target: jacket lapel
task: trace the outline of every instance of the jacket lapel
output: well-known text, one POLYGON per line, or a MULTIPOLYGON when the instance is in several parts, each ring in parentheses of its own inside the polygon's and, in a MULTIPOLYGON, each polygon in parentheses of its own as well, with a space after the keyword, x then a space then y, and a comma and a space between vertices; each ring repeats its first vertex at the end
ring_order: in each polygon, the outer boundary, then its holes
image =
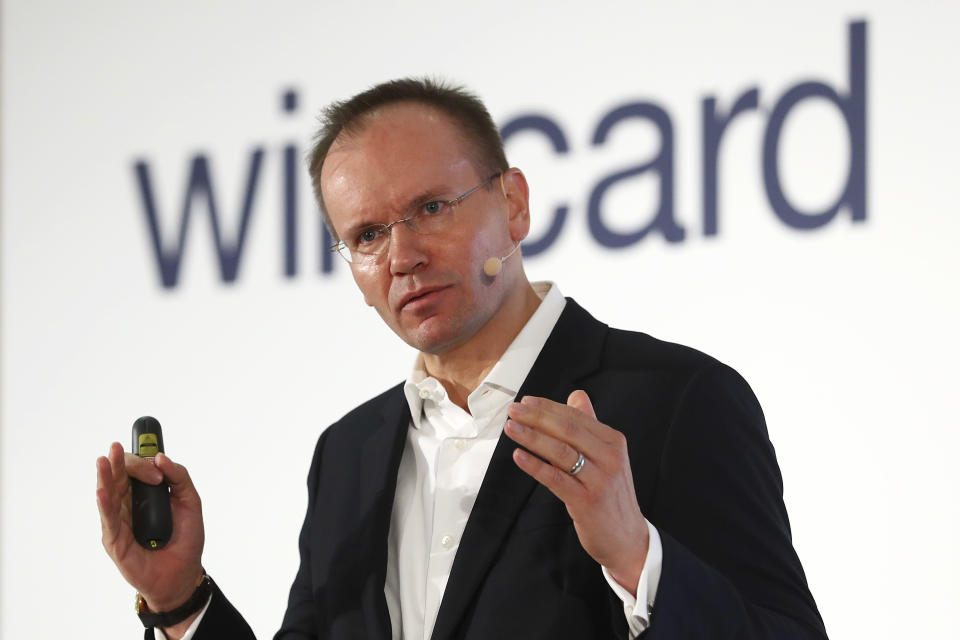
POLYGON ((409 411, 401 385, 385 403, 382 415, 383 419, 377 429, 363 442, 361 455, 362 491, 361 504, 371 505, 372 520, 369 532, 370 538, 367 545, 356 545, 364 556, 358 558, 357 566, 362 567, 367 576, 362 585, 361 603, 367 627, 365 637, 377 640, 389 640, 391 636, 391 624, 384 591, 388 553, 388 536, 398 470, 410 421, 409 411))
MULTIPOLYGON (((511 456, 516 444, 502 433, 498 442, 467 523, 441 603, 432 638, 438 640, 452 637, 457 627, 526 501, 537 482, 517 467, 511 456)), ((565 402, 568 394, 576 388, 575 382, 598 369, 601 348, 606 336, 607 326, 596 320, 569 298, 564 310, 518 394, 518 399, 526 395, 545 397, 558 402, 565 402)))

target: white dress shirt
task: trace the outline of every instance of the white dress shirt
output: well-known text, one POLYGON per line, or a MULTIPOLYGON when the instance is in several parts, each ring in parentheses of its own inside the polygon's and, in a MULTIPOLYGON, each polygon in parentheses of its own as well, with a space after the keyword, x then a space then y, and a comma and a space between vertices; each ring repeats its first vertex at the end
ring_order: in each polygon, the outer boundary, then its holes
MULTIPOLYGON (((463 531, 507 417, 507 411, 557 322, 566 302, 556 286, 546 281, 532 284, 542 303, 481 384, 467 398, 468 413, 452 402, 440 382, 427 376, 421 355, 403 388, 412 417, 399 469, 388 539, 388 563, 384 589, 391 623, 393 640, 429 640, 463 531)), ((599 567, 609 585, 623 603, 631 640, 648 627, 660 577, 663 550, 658 532, 648 520, 650 539, 645 565, 637 585, 637 599, 611 577, 605 568, 599 567)), ((191 640, 207 607, 185 633, 183 640, 191 640)), ((167 640, 161 630, 155 629, 155 640, 167 640)))

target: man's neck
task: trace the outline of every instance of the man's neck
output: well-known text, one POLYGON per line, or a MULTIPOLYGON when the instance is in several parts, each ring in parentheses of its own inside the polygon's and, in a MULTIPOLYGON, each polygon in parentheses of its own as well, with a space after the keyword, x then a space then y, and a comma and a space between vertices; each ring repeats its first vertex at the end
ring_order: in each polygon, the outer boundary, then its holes
POLYGON ((428 374, 442 383, 451 401, 468 412, 467 399, 493 368, 539 306, 541 300, 529 282, 524 279, 523 286, 518 286, 514 294, 509 297, 503 307, 484 327, 468 340, 440 354, 423 353, 423 362, 428 374))

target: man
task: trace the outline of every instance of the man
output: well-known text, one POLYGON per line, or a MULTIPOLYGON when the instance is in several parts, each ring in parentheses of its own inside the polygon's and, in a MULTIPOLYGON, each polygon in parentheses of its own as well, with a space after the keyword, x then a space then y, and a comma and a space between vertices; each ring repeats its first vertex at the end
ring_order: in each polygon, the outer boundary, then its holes
MULTIPOLYGON (((497 130, 481 102, 464 91, 417 79, 386 83, 329 108, 311 159, 311 176, 328 225, 365 299, 397 335, 421 353, 408 380, 358 407, 322 433, 308 478, 309 504, 300 539, 301 562, 278 638, 637 638, 825 638, 824 628, 792 546, 779 473, 759 405, 744 380, 726 366, 693 350, 604 326, 549 284, 528 282, 518 248, 529 229, 528 186, 522 173, 507 164, 497 130)), ((116 442, 98 464, 98 495, 105 547, 127 580, 141 592, 145 623, 162 626, 168 638, 253 637, 247 625, 201 568, 203 533, 199 499, 186 471, 161 454, 153 464, 126 454, 116 442), (175 527, 169 544, 159 552, 138 548, 130 533, 128 476, 170 484, 175 527)))

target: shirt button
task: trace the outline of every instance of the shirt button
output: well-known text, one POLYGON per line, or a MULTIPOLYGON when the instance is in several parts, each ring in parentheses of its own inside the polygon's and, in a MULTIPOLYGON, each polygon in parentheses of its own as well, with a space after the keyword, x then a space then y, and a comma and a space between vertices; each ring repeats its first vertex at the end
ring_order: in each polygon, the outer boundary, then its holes
POLYGON ((461 451, 465 451, 470 448, 470 440, 464 438, 460 438, 456 440, 455 445, 457 449, 461 451))
POLYGON ((431 395, 431 391, 425 388, 420 388, 418 394, 421 399, 426 399, 430 397, 431 395))
POLYGON ((453 536, 445 535, 441 538, 440 543, 444 548, 449 549, 453 547, 455 543, 453 536))

